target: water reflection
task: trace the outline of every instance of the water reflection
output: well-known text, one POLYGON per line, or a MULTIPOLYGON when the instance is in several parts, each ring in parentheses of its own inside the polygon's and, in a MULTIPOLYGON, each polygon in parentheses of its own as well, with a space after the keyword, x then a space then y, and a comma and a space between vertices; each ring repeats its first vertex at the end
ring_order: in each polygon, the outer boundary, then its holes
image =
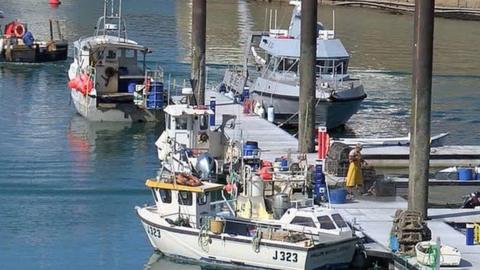
POLYGON ((172 269, 193 270, 208 270, 237 269, 233 267, 228 267, 219 265, 207 264, 194 263, 193 265, 191 261, 185 261, 180 259, 176 259, 168 257, 158 252, 154 252, 148 260, 144 266, 144 270, 168 270, 172 269))

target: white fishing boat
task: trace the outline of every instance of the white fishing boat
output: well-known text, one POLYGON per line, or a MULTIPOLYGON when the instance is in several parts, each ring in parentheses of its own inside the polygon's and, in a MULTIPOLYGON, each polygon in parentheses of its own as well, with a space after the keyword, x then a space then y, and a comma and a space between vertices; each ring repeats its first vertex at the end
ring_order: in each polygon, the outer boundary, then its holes
MULTIPOLYGON (((280 206, 274 210, 283 212, 280 219, 266 218, 274 215, 264 210, 266 215, 263 219, 243 218, 236 215, 238 211, 248 212, 244 205, 236 208, 226 201, 223 191, 225 185, 203 182, 197 186, 179 185, 174 177, 159 177, 155 180, 147 180, 146 184, 152 191, 156 205, 135 208, 149 239, 153 247, 166 255, 200 261, 232 265, 236 267, 250 267, 266 269, 318 269, 332 267, 336 269, 347 268, 353 257, 357 240, 349 227, 338 212, 332 209, 297 203, 292 208, 281 195, 275 205, 280 206)), ((250 196, 251 205, 259 201, 250 196)), ((254 213, 259 213, 260 209, 249 209, 254 213)))
POLYGON ((91 121, 115 121, 146 122, 163 120, 163 109, 166 94, 163 85, 163 72, 160 68, 149 70, 146 66, 146 57, 150 50, 134 41, 127 38, 126 24, 122 17, 121 1, 106 0, 104 6, 104 14, 98 20, 94 35, 80 39, 74 42, 74 61, 70 66, 68 74, 70 80, 68 85, 71 90, 71 98, 78 113, 91 121))
POLYGON ((456 248, 449 246, 441 244, 439 248, 437 243, 433 241, 424 241, 418 243, 415 247, 416 256, 417 262, 421 264, 426 266, 435 267, 437 260, 439 260, 438 265, 442 267, 446 267, 459 266, 461 261, 461 256, 460 251, 456 248))
MULTIPOLYGON (((223 83, 226 89, 242 94, 245 86, 249 87, 251 98, 262 105, 265 111, 271 106, 275 115, 275 122, 294 124, 298 123, 299 99, 299 79, 300 41, 301 7, 299 1, 290 1, 294 6, 288 31, 284 29, 276 29, 276 22, 274 28, 270 23, 270 29, 268 33, 254 33, 247 42, 247 49, 243 69, 230 69, 226 71, 223 83), (248 69, 249 59, 253 60, 259 71, 257 77, 248 69)), ((352 115, 358 111, 361 103, 366 97, 362 83, 357 79, 351 78, 348 72, 348 67, 350 56, 340 40, 335 37, 335 31, 326 29, 322 24, 318 23, 318 31, 316 59, 316 119, 318 123, 326 124, 327 128, 334 128, 346 123, 352 115)))

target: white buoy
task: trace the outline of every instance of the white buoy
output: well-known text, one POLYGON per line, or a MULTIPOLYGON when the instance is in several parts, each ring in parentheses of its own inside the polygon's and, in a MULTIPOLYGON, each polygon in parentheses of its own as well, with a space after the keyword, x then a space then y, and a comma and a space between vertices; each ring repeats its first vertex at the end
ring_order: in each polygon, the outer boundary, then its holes
POLYGON ((274 108, 273 106, 269 106, 267 110, 267 120, 270 122, 274 122, 274 108))

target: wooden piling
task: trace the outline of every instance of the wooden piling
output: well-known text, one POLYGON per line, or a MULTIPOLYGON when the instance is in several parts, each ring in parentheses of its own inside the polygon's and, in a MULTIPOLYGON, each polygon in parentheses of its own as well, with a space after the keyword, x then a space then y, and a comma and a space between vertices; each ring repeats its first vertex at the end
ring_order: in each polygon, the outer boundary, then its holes
POLYGON ((432 76, 433 37, 434 33, 434 12, 435 0, 416 0, 415 6, 414 27, 413 63, 412 78, 412 99, 411 122, 411 134, 409 174, 409 184, 408 207, 411 210, 415 210, 421 212, 426 219, 428 212, 428 191, 429 169, 430 142, 431 130, 431 98, 432 76))
POLYGON ((315 74, 316 56, 317 24, 317 0, 303 0, 301 3, 301 23, 300 70, 300 82, 299 105, 299 148, 299 152, 304 153, 315 152, 315 102, 316 78, 315 74))
POLYGON ((205 59, 206 37, 206 0, 192 0, 192 48, 191 52, 192 54, 191 77, 193 90, 197 104, 201 105, 205 105, 205 59))

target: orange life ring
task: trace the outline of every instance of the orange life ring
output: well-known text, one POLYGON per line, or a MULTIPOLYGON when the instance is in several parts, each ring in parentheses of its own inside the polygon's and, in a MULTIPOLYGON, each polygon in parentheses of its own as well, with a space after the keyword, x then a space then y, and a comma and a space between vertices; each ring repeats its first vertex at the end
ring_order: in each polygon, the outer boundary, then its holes
POLYGON ((16 25, 15 23, 14 29, 14 33, 17 38, 22 38, 24 35, 26 31, 25 26, 23 24, 19 23, 17 23, 16 25))

